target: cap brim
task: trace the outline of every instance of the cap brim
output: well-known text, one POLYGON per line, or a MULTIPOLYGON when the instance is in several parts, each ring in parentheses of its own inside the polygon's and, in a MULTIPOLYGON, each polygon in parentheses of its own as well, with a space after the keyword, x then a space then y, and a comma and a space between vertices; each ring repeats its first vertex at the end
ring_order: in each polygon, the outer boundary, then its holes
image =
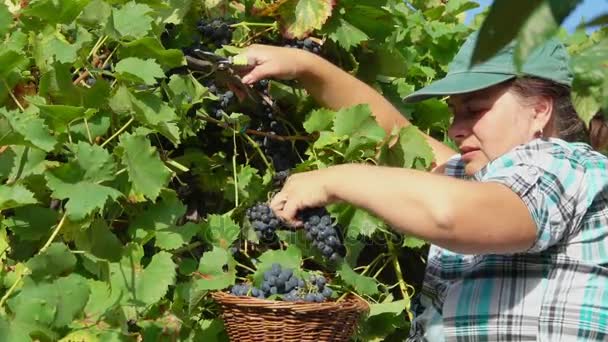
POLYGON ((434 82, 427 86, 415 92, 410 94, 403 98, 403 102, 410 103, 417 102, 439 96, 445 96, 468 93, 486 88, 501 83, 510 79, 515 78, 515 76, 510 74, 483 73, 475 72, 465 72, 463 73, 453 74, 449 75, 444 78, 434 82))

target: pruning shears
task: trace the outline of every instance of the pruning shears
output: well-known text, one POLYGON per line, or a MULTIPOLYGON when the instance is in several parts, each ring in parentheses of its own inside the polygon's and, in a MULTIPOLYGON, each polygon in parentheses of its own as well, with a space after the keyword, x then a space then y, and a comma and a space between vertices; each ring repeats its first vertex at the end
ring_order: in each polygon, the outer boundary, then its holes
POLYGON ((259 93, 243 83, 237 72, 248 68, 248 63, 245 57, 241 56, 229 57, 223 57, 211 52, 198 49, 194 49, 191 54, 185 56, 189 69, 201 73, 206 77, 213 75, 217 85, 228 87, 238 97, 240 101, 252 106, 257 109, 261 109, 265 101, 259 93))

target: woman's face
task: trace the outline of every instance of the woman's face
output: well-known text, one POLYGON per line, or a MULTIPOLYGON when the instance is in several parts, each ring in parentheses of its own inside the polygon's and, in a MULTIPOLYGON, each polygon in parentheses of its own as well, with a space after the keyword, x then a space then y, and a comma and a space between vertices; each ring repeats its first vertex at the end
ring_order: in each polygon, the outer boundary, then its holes
POLYGON ((477 172, 490 162, 515 147, 533 140, 548 121, 548 115, 539 115, 539 110, 548 110, 527 100, 524 101, 505 85, 498 85, 483 90, 449 97, 448 104, 454 115, 454 120, 447 134, 455 141, 459 148, 465 165, 465 173, 470 176, 477 172))

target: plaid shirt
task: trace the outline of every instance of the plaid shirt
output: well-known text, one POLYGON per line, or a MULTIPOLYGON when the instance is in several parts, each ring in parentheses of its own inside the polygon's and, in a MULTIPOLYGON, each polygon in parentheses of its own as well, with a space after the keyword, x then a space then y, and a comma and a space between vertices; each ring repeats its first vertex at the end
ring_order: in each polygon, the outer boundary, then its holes
POLYGON ((445 174, 450 176, 484 182, 498 182, 507 186, 520 196, 537 225, 537 239, 532 247, 524 253, 504 254, 464 255, 433 245, 430 249, 422 292, 413 303, 414 318, 408 341, 608 341, 608 162, 607 158, 595 152, 586 144, 565 142, 558 139, 538 140, 519 146, 490 163, 472 177, 465 177, 463 163, 458 154, 449 161, 445 174))

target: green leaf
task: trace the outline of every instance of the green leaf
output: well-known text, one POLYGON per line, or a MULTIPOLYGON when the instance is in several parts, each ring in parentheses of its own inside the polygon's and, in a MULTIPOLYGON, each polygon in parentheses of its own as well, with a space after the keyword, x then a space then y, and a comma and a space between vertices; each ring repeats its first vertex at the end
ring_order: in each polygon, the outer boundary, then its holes
POLYGON ((155 61, 165 68, 174 68, 185 64, 185 60, 183 54, 180 50, 174 49, 166 50, 162 45, 158 39, 151 37, 145 37, 140 39, 130 42, 124 44, 120 47, 119 52, 121 58, 125 59, 131 57, 135 57, 147 60, 151 59, 155 61))
POLYGON ((147 85, 153 85, 157 82, 155 78, 162 78, 165 76, 163 71, 159 65, 152 59, 143 60, 139 58, 131 57, 124 59, 117 63, 115 69, 117 73, 117 77, 124 80, 136 82, 142 82, 147 85))
POLYGON ((357 273, 346 263, 342 263, 337 273, 344 282, 349 286, 353 288, 359 294, 370 295, 374 295, 378 293, 378 285, 377 281, 373 278, 361 275, 357 273))
POLYGON ((7 119, 10 127, 7 132, 1 132, 0 145, 7 145, 11 144, 31 146, 36 147, 48 152, 52 150, 57 142, 50 134, 42 119, 32 112, 21 113, 17 111, 9 111, 4 108, 0 108, 0 115, 7 119))
POLYGON ((402 246, 404 247, 411 248, 413 248, 412 249, 424 247, 427 243, 425 241, 414 237, 408 236, 404 239, 402 246))
POLYGON ((363 236, 370 237, 380 228, 386 227, 384 221, 372 215, 368 212, 362 209, 356 208, 353 207, 353 213, 348 225, 348 236, 353 238, 357 238, 361 235, 363 236))
POLYGON ((17 51, 11 50, 7 50, 0 52, 0 77, 6 78, 10 73, 23 68, 27 65, 27 58, 17 51))
POLYGON ((331 15, 333 7, 336 3, 332 0, 287 0, 282 3, 278 9, 281 19, 282 29, 285 36, 297 38, 301 38, 305 36, 315 29, 320 29, 331 15))
POLYGON ((205 235, 205 240, 210 242, 215 246, 225 249, 228 249, 239 236, 240 232, 240 228, 231 218, 229 214, 225 214, 223 215, 209 215, 204 226, 203 231, 205 235))
POLYGON ((235 262, 230 253, 224 249, 215 247, 210 251, 205 253, 201 259, 199 264, 198 271, 193 273, 193 286, 192 291, 195 293, 207 290, 218 290, 226 288, 234 283, 236 275, 235 262))
POLYGON ((127 3, 119 9, 113 9, 112 18, 112 23, 115 30, 125 38, 130 38, 137 39, 145 36, 151 28, 151 23, 153 22, 153 18, 149 14, 153 11, 149 6, 132 1, 127 3))
POLYGON ((35 256, 28 261, 26 265, 31 271, 31 276, 36 279, 41 279, 50 277, 53 278, 70 272, 76 266, 76 258, 70 251, 64 243, 52 243, 44 252, 35 256))
POLYGON ((112 297, 109 285, 107 282, 98 281, 90 279, 89 278, 88 283, 91 292, 87 303, 84 310, 86 316, 93 321, 97 321, 113 307, 117 304, 112 297))
POLYGON ((127 134, 121 134, 119 146, 122 150, 122 161, 128 172, 129 178, 133 186, 130 193, 137 198, 144 196, 152 200, 157 198, 161 190, 167 183, 171 175, 170 172, 159 158, 155 148, 152 147, 149 140, 142 136, 127 134))
POLYGON ((427 169, 431 166, 434 159, 434 154, 431 147, 426 141, 423 134, 417 127, 411 125, 400 130, 398 142, 390 148, 384 147, 381 154, 380 161, 383 165, 396 166, 407 168, 427 169))
POLYGON ((343 18, 334 18, 329 24, 327 28, 329 38, 345 49, 349 50, 354 47, 359 45, 363 42, 369 40, 369 36, 343 18))
POLYGON ((53 62, 66 63, 74 63, 77 59, 78 53, 87 43, 91 41, 93 36, 84 28, 78 27, 75 40, 73 44, 68 41, 59 30, 48 27, 38 34, 34 46, 34 57, 38 66, 45 72, 51 69, 53 62))
POLYGON ((66 206, 66 211, 69 218, 73 220, 78 221, 83 219, 97 210, 102 209, 109 198, 115 200, 123 195, 118 191, 109 187, 97 184, 79 177, 74 177, 75 171, 70 164, 65 166, 48 172, 45 176, 48 186, 53 192, 53 196, 59 199, 68 199, 66 206))
POLYGON ((172 108, 158 96, 152 93, 144 92, 133 94, 125 87, 120 87, 110 101, 110 105, 113 110, 120 113, 125 112, 135 112, 135 116, 138 121, 146 126, 159 132, 172 141, 174 145, 178 145, 180 141, 180 135, 179 130, 175 123, 177 116, 173 108, 172 108))
POLYGON ((335 112, 327 109, 319 109, 311 112, 306 120, 303 124, 304 129, 309 133, 312 133, 318 131, 323 131, 331 129, 333 122, 335 118, 336 114, 335 112))
POLYGON ((10 155, 8 154, 13 153, 13 158, 10 162, 12 165, 8 174, 7 184, 11 184, 20 179, 24 179, 33 175, 42 175, 49 167, 56 166, 58 163, 46 160, 46 152, 36 148, 13 145, 6 151, 2 154, 10 155))
POLYGON ((82 10, 86 7, 90 0, 66 0, 62 1, 52 0, 40 0, 31 2, 28 6, 24 8, 21 15, 38 17, 51 24, 63 23, 66 24, 70 23, 75 20, 82 10))
POLYGON ((33 193, 20 184, 16 184, 11 186, 4 185, 0 185, 0 210, 15 208, 29 204, 37 203, 36 199, 33 197, 33 193))
POLYGON ((156 238, 155 245, 160 248, 167 250, 171 250, 176 249, 185 245, 190 242, 193 236, 194 236, 202 229, 199 225, 189 222, 181 226, 173 226, 162 229, 156 231, 156 238))
POLYGON ((97 111, 94 109, 81 107, 62 105, 49 105, 34 103, 40 110, 41 116, 45 118, 51 129, 59 133, 67 132, 71 123, 80 119, 87 119, 93 116, 97 111))
POLYGON ((110 279, 112 291, 118 290, 122 295, 121 302, 127 304, 143 307, 156 303, 164 296, 170 285, 175 284, 176 267, 169 253, 162 251, 154 255, 147 266, 143 268, 140 262, 143 255, 143 251, 141 246, 134 244, 129 244, 125 250, 120 263, 110 263, 110 279))
POLYGON ((399 314, 409 307, 409 300, 404 299, 396 301, 374 304, 370 304, 370 309, 368 317, 371 317, 383 314, 388 313, 395 315, 399 314))
POLYGON ((7 35, 5 34, 9 32, 9 30, 13 23, 13 18, 12 14, 8 9, 5 4, 0 4, 0 36, 2 36, 7 35))
POLYGON ((539 46, 546 40, 555 34, 564 20, 578 5, 582 1, 578 0, 548 0, 540 4, 531 14, 524 25, 520 29, 517 39, 517 43, 515 53, 515 63, 520 69, 527 57, 539 46))
POLYGON ((66 205, 66 211, 69 218, 76 221, 81 220, 95 211, 104 207, 108 197, 115 200, 122 195, 118 190, 99 184, 114 179, 115 164, 112 158, 106 150, 99 146, 81 142, 73 147, 75 154, 74 160, 55 169, 48 171, 45 175, 48 186, 53 192, 54 197, 61 199, 69 199, 66 205))
POLYGON ((30 205, 15 209, 15 214, 1 222, 9 229, 22 240, 37 241, 50 233, 51 229, 57 222, 59 218, 58 212, 51 209, 33 205, 30 205))
POLYGON ((121 257, 123 245, 110 229, 104 220, 96 219, 91 225, 89 229, 78 231, 74 240, 78 249, 86 251, 98 258, 115 262, 119 261, 121 257))
POLYGON ((559 25, 577 6, 582 0, 498 0, 493 2, 489 12, 480 29, 479 36, 471 58, 472 63, 482 62, 490 58, 513 40, 522 32, 522 38, 526 40, 519 48, 520 60, 538 43, 543 41, 554 30, 553 25, 559 25), (542 6, 546 8, 539 10, 542 6))
POLYGON ((85 24, 91 26, 105 24, 112 13, 112 6, 103 0, 91 0, 88 4, 83 10, 81 14, 78 19, 78 21, 85 24))
POLYGON ((360 151, 365 147, 373 147, 384 139, 385 135, 384 129, 380 127, 374 118, 368 105, 357 105, 352 107, 343 109, 336 113, 334 124, 334 131, 337 136, 349 137, 349 145, 346 154, 360 151))
POLYGON ((15 313, 15 320, 22 322, 34 322, 45 326, 64 327, 70 323, 77 317, 82 314, 83 309, 87 303, 90 292, 85 278, 75 274, 57 279, 51 283, 47 282, 36 283, 29 278, 26 279, 19 295, 10 299, 8 302, 11 311, 15 313))

